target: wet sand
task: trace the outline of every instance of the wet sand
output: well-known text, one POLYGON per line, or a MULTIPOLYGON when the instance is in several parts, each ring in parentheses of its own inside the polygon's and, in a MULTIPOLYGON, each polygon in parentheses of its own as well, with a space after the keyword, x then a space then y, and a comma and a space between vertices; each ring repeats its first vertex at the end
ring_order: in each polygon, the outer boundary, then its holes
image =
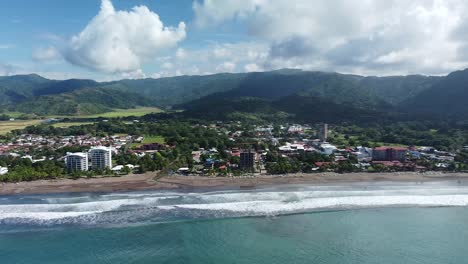
POLYGON ((321 184, 344 183, 373 182, 383 181, 394 182, 413 182, 415 183, 433 181, 447 181, 468 182, 468 173, 452 173, 430 172, 423 173, 407 172, 399 172, 397 173, 350 173, 346 174, 326 173, 275 175, 246 176, 238 177, 211 177, 189 176, 168 176, 154 181, 155 173, 151 173, 118 177, 93 178, 89 179, 84 178, 76 180, 66 179, 33 181, 35 182, 6 183, 0 184, 0 195, 23 194, 56 193, 79 192, 106 192, 129 191, 156 190, 173 190, 177 189, 186 190, 204 188, 223 188, 244 189, 254 188, 260 186, 266 186, 288 184, 321 184))

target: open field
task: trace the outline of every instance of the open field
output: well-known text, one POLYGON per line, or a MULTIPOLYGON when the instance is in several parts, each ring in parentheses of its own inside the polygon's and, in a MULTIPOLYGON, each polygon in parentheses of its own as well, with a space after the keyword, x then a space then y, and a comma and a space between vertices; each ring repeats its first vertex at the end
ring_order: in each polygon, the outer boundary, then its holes
POLYGON ((93 124, 93 122, 63 122, 61 123, 55 123, 51 126, 58 128, 68 128, 68 127, 84 125, 93 124))
MULTIPOLYGON (((152 113, 159 113, 164 111, 159 108, 153 107, 140 107, 142 108, 126 109, 115 109, 114 111, 100 114, 83 116, 47 116, 47 118, 68 118, 72 117, 77 118, 111 118, 124 117, 135 116, 137 117, 152 113)), ((5 134, 14 130, 18 129, 22 129, 28 126, 40 124, 43 120, 39 119, 32 120, 5 121, 0 121, 0 134, 5 134)), ((92 122, 64 122, 62 123, 56 123, 52 126, 59 128, 64 128, 72 126, 77 126, 87 124, 92 124, 92 122)), ((4 113, 14 118, 17 118, 24 114, 17 112, 6 112, 4 113)), ((151 139, 152 142, 155 139, 151 139)))
MULTIPOLYGON (((44 118, 100 118, 98 117, 107 118, 111 118, 124 117, 135 116, 137 117, 152 113, 160 113, 164 111, 160 108, 154 107, 138 107, 140 108, 124 109, 114 109, 113 111, 99 114, 89 115, 70 116, 66 115, 52 115, 44 116, 44 118)), ((25 114, 20 112, 2 112, 5 114, 13 118, 17 118, 25 114)), ((33 117, 36 115, 26 114, 33 117)))
POLYGON ((96 118, 100 117, 107 118, 113 118, 122 117, 135 116, 137 117, 152 113, 159 113, 164 111, 159 108, 155 107, 141 107, 143 108, 125 109, 115 109, 114 111, 100 114, 84 116, 78 116, 81 118, 96 118))
POLYGON ((150 144, 155 143, 164 144, 165 142, 165 138, 160 136, 145 136, 143 142, 141 143, 133 143, 131 146, 131 148, 137 148, 144 144, 150 144))
MULTIPOLYGON (((44 120, 22 120, 20 121, 0 121, 0 134, 7 134, 7 133, 17 129, 22 129, 28 126, 37 125, 38 125, 44 120)), ((55 123, 51 125, 57 128, 65 128, 73 126, 77 126, 82 125, 91 124, 94 122, 65 122, 61 123, 55 123)))
POLYGON ((41 123, 43 121, 41 120, 22 120, 18 121, 0 121, 0 134, 5 134, 12 131, 12 130, 21 129, 25 128, 25 127, 33 125, 37 125, 41 123))
POLYGON ((143 142, 141 143, 145 144, 158 143, 162 144, 165 143, 165 138, 161 136, 145 136, 143 142))

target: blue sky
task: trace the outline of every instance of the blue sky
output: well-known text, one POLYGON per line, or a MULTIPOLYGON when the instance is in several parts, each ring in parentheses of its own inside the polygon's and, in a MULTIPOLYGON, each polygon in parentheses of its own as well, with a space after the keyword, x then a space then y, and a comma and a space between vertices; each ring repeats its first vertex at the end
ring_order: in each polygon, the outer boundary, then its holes
POLYGON ((278 0, 87 0, 74 1, 53 0, 4 0, 0 5, 0 75, 35 73, 54 79, 79 78, 91 78, 99 80, 208 74, 220 72, 238 72, 271 70, 282 68, 294 68, 374 75, 411 74, 415 73, 441 75, 468 66, 468 38, 464 37, 468 31, 468 4, 462 0, 426 0, 362 1, 358 6, 346 0, 317 1, 299 0, 282 1, 278 0))

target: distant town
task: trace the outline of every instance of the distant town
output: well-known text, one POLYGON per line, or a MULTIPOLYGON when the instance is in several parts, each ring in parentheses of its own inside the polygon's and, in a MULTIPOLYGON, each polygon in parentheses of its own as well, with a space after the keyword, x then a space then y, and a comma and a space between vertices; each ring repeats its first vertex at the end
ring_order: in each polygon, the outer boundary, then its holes
MULTIPOLYGON (((3 181, 16 181, 70 177, 74 178, 87 177, 117 176, 152 171, 163 172, 168 175, 193 175, 209 177, 221 176, 226 177, 297 173, 310 173, 330 171, 342 173, 359 172, 426 171, 434 170, 447 171, 465 171, 467 167, 460 154, 468 150, 468 146, 461 146, 461 150, 454 152, 439 150, 432 146, 426 146, 381 144, 377 146, 343 145, 336 144, 343 135, 337 136, 334 126, 325 124, 309 125, 300 124, 246 125, 239 122, 217 122, 209 124, 174 124, 175 129, 151 135, 123 133, 80 133, 83 135, 47 135, 51 132, 19 133, 0 143, 0 176, 3 181), (182 135, 189 130, 199 131, 192 135, 182 135)), ((127 124, 127 130, 133 126, 144 127, 145 123, 134 119, 131 124, 127 124)), ((153 125, 157 128, 167 127, 167 123, 153 125)), ((65 128, 61 133, 68 132, 65 128)))

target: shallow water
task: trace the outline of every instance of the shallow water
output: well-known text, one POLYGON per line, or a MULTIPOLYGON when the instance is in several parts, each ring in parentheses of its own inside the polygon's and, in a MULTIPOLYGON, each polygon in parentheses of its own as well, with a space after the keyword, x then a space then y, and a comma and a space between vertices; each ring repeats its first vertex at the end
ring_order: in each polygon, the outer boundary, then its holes
POLYGON ((278 187, 247 191, 224 191, 181 193, 173 192, 151 192, 104 194, 71 194, 0 197, 0 263, 466 263, 468 235, 468 187, 454 183, 396 184, 376 183, 370 184, 278 187))

